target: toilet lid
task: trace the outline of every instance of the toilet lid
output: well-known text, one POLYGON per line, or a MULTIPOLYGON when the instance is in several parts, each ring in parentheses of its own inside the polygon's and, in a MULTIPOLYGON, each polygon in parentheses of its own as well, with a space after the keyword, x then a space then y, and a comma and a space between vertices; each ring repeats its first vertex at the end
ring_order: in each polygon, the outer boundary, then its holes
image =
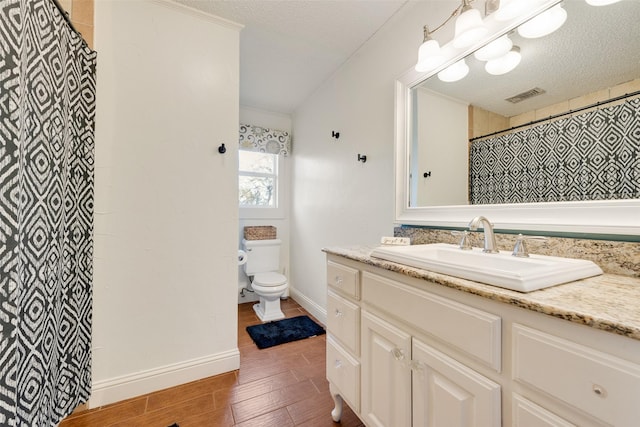
POLYGON ((253 282, 259 285, 264 286, 276 286, 280 285, 285 284, 287 279, 284 275, 274 272, 266 272, 264 273, 259 273, 254 276, 254 280, 253 282))

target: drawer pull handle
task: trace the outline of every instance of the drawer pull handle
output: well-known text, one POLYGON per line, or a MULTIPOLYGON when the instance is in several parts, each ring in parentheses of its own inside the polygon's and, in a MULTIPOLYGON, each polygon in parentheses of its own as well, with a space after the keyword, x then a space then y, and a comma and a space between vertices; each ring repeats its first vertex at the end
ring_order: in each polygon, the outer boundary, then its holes
POLYGON ((394 358, 398 361, 400 361, 404 359, 404 353, 401 349, 395 348, 389 351, 391 352, 394 358))
POLYGON ((343 314, 339 309, 335 309, 335 316, 338 317, 343 315, 343 314))
POLYGON ((607 395, 607 393, 605 389, 601 386, 597 384, 593 384, 592 389, 595 394, 600 397, 605 398, 607 395))
POLYGON ((340 369, 342 366, 342 361, 338 359, 336 359, 334 363, 334 365, 336 369, 340 369))

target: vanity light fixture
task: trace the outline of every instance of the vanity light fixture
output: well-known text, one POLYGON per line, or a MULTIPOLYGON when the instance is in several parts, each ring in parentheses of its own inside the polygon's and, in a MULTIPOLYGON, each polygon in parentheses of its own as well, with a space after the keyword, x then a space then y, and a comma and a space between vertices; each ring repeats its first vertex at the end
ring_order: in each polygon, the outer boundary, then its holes
POLYGON ((586 0, 587 4, 594 6, 603 6, 615 3, 621 0, 586 0))
POLYGON ((470 6, 471 0, 463 0, 461 12, 455 23, 455 36, 453 40, 453 46, 457 48, 462 48, 470 46, 476 42, 488 32, 488 28, 484 25, 480 11, 470 6))
MULTIPOLYGON (((438 42, 430 36, 444 26, 455 17, 455 36, 451 43, 454 47, 459 49, 471 46, 483 37, 489 31, 483 21, 480 11, 470 5, 475 0, 462 0, 446 20, 433 30, 429 30, 429 27, 425 25, 423 29, 424 37, 418 52, 418 60, 414 69, 419 72, 428 72, 443 64, 446 59, 438 42)), ((485 0, 485 14, 501 13, 507 20, 529 10, 539 0, 485 0)), ((476 58, 485 61, 503 56, 511 49, 512 43, 508 36, 503 36, 476 52, 476 58)), ((463 65, 456 65, 457 73, 449 71, 443 74, 447 75, 460 75, 463 65)))
POLYGON ((566 10, 562 8, 562 4, 558 4, 541 13, 518 27, 518 33, 525 38, 537 38, 545 36, 557 30, 563 25, 567 18, 567 14, 566 10))
POLYGON ((513 43, 506 33, 505 34, 481 48, 477 50, 474 54, 475 58, 481 61, 487 61, 501 57, 511 50, 513 43))
POLYGON ((501 57, 489 60, 485 65, 485 69, 489 74, 494 75, 502 75, 507 73, 511 71, 517 67, 521 60, 520 48, 518 46, 514 46, 511 50, 501 57))
POLYGON ((466 76, 469 72, 469 68, 464 58, 451 65, 438 73, 437 75, 440 80, 444 82, 454 82, 460 80, 466 76))
POLYGON ((424 29, 424 40, 419 49, 418 56, 418 61, 415 67, 416 71, 420 72, 424 72, 432 70, 442 64, 445 60, 445 58, 442 54, 440 46, 438 42, 430 37, 430 33, 428 28, 425 24, 424 29))
POLYGON ((455 47, 465 47, 471 45, 482 37, 488 30, 484 25, 479 11, 471 7, 470 3, 475 0, 462 0, 458 7, 455 8, 448 18, 434 29, 430 31, 427 25, 423 26, 424 37, 418 53, 418 61, 415 67, 416 71, 420 72, 424 72, 432 70, 442 64, 445 60, 438 42, 430 36, 444 26, 455 17, 458 16, 455 25, 455 36, 453 43, 455 47))
POLYGON ((507 21, 512 19, 523 14, 532 8, 535 4, 535 0, 499 0, 499 6, 495 13, 495 16, 498 21, 507 21))
MULTIPOLYGON (((432 39, 431 35, 447 24, 452 19, 457 16, 455 23, 455 36, 451 43, 454 47, 459 49, 471 46, 489 32, 483 21, 479 10, 472 8, 471 3, 475 0, 462 0, 461 4, 456 8, 446 20, 432 31, 425 25, 423 42, 419 48, 418 59, 415 68, 417 72, 428 72, 443 64, 446 59, 443 54, 440 44, 436 40, 432 39)), ((518 27, 518 33, 525 38, 538 38, 548 35, 560 28, 567 19, 567 12, 562 7, 562 2, 544 11, 518 27)), ((494 15, 497 21, 507 21, 523 15, 539 4, 541 0, 485 0, 485 15, 494 15)), ((507 35, 497 39, 475 52, 475 57, 480 60, 487 61, 506 55, 511 49, 507 35)), ((604 6, 618 2, 621 0, 585 0, 589 5, 598 6, 604 6)))

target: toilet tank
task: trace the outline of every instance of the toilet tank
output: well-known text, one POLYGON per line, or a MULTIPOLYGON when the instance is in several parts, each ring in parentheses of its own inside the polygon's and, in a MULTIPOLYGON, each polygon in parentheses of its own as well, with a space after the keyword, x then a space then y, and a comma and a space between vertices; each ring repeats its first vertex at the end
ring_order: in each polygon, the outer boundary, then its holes
POLYGON ((244 270, 247 275, 251 276, 257 273, 278 271, 280 267, 280 249, 281 239, 259 240, 242 240, 243 249, 247 254, 247 261, 244 265, 244 270))

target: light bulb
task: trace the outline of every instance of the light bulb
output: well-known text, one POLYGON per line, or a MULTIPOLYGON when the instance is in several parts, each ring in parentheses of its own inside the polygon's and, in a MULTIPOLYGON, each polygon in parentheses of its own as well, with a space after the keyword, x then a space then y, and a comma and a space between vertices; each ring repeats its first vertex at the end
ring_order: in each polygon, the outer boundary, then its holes
POLYGON ((512 49, 513 43, 506 34, 502 36, 479 49, 474 53, 475 58, 481 61, 486 61, 500 57, 504 55, 512 49))
POLYGON ((501 21, 506 21, 522 15, 527 11, 531 9, 536 3, 532 0, 500 0, 500 5, 498 9, 495 13, 496 20, 501 21))
POLYGON ((518 27, 518 32, 522 37, 529 38, 537 38, 545 36, 555 31, 563 25, 567 17, 567 12, 563 9, 561 4, 558 4, 545 11, 518 27))
POLYGON ((604 6, 618 2, 619 0, 586 0, 587 4, 594 6, 604 6))
POLYGON ((480 11, 467 5, 463 8, 463 12, 457 17, 455 24, 455 36, 453 40, 453 46, 457 48, 462 48, 470 46, 476 42, 488 32, 488 29, 483 24, 480 11))
POLYGON ((438 73, 438 77, 441 81, 446 82, 454 82, 460 80, 466 76, 469 72, 469 68, 466 63, 464 58, 459 61, 451 65, 438 73))
POLYGON ((515 69, 520 62, 521 58, 520 50, 518 46, 514 46, 513 49, 501 57, 494 59, 488 61, 485 65, 485 69, 489 74, 494 75, 500 75, 505 74, 515 69))
POLYGON ((432 39, 428 39, 420 46, 418 54, 418 61, 414 69, 419 72, 426 72, 434 69, 445 61, 445 57, 443 56, 438 42, 432 39))

